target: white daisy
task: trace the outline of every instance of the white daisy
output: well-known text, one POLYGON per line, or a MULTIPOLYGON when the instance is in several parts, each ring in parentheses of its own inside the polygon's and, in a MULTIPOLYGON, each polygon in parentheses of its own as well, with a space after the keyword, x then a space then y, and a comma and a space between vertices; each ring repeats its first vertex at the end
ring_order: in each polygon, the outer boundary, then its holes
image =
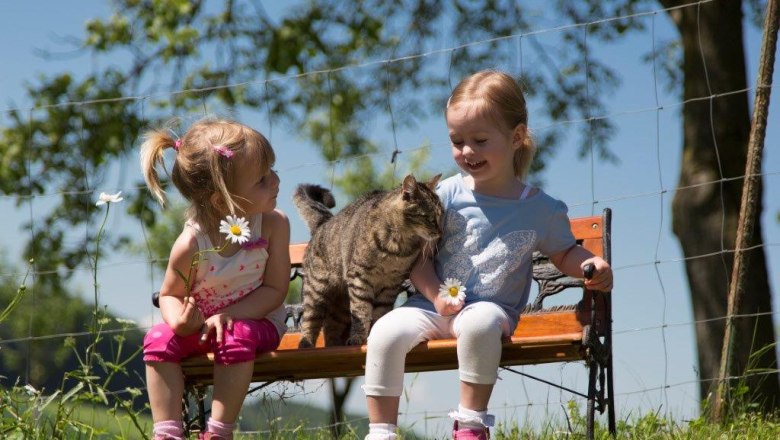
POLYGON ((107 194, 103 192, 99 195, 99 199, 96 203, 96 206, 100 206, 107 203, 117 203, 123 200, 123 197, 120 197, 121 191, 120 191, 115 194, 107 194))
POLYGON ((465 299, 466 288, 461 283, 459 280, 452 278, 448 278, 440 285, 439 294, 440 297, 445 297, 450 305, 455 305, 461 304, 465 299))
POLYGON ((226 234, 228 240, 234 243, 242 244, 248 241, 250 237, 250 232, 249 225, 245 218, 231 215, 227 215, 226 220, 221 220, 219 232, 226 234))

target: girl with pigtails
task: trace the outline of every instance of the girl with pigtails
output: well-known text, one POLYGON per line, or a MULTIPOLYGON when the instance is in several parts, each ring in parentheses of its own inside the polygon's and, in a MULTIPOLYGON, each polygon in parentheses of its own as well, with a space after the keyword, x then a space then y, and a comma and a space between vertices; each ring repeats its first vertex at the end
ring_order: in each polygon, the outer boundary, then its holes
POLYGON ((141 150, 141 165, 148 188, 163 206, 167 202, 157 169, 164 168, 164 152, 172 148, 176 152, 170 175, 172 182, 188 204, 183 230, 173 245, 159 295, 159 304, 163 321, 150 329, 144 338, 144 357, 149 399, 154 423, 153 438, 175 440, 185 438, 181 407, 184 383, 180 362, 183 358, 212 352, 214 356, 214 384, 211 416, 199 439, 232 439, 235 423, 251 380, 253 361, 257 353, 275 350, 286 329, 286 314, 283 303, 288 288, 290 267, 289 246, 290 228, 287 216, 276 208, 280 177, 271 169, 275 161, 274 151, 266 138, 254 129, 233 121, 214 119, 204 119, 194 124, 178 139, 168 130, 152 130, 145 135, 141 150))

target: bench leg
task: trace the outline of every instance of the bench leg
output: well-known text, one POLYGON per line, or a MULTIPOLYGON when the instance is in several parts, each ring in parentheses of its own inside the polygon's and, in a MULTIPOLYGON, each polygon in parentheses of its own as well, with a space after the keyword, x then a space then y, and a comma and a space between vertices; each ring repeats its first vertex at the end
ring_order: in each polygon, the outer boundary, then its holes
POLYGON ((594 360, 588 361, 589 379, 586 418, 587 425, 586 428, 586 439, 591 440, 594 438, 596 402, 597 398, 597 381, 598 363, 594 360))
POLYGON ((616 437, 615 403, 613 383, 612 355, 610 355, 606 371, 607 375, 607 379, 606 381, 607 387, 608 421, 609 432, 612 437, 616 437))
POLYGON ((604 343, 607 351, 606 366, 605 365, 607 375, 606 384, 607 388, 608 420, 608 429, 612 437, 616 437, 615 402, 613 376, 613 357, 611 307, 611 295, 606 295, 605 300, 605 304, 606 314, 608 318, 606 322, 606 331, 604 339, 604 343))
POLYGON ((182 412, 184 423, 185 433, 188 435, 194 431, 203 431, 206 425, 206 416, 207 412, 205 406, 206 388, 201 386, 188 386, 185 390, 182 403, 182 412), (196 405, 196 416, 191 418, 190 404, 193 400, 196 405))
POLYGON ((597 357, 592 351, 588 356, 587 362, 589 373, 589 378, 587 398, 587 439, 594 439, 595 423, 595 412, 603 413, 607 409, 608 425, 609 432, 612 437, 616 437, 614 398, 612 364, 610 341, 607 340, 600 348, 601 353, 597 357))

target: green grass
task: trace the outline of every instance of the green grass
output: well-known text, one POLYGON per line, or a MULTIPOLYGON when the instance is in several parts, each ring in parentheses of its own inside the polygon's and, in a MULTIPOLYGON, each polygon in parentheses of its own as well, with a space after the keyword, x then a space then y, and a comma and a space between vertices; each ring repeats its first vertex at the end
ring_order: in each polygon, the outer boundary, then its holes
MULTIPOLYGON (((768 416, 752 413, 741 413, 721 425, 708 422, 702 417, 689 421, 683 421, 651 412, 644 415, 617 421, 617 438, 646 440, 679 439, 701 440, 722 439, 769 439, 773 440, 780 439, 780 415, 768 416)), ((294 404, 287 404, 275 417, 268 418, 259 407, 251 407, 251 413, 256 415, 256 424, 250 429, 263 432, 263 434, 245 434, 236 437, 242 439, 326 440, 333 438, 327 427, 328 423, 328 412, 294 404)), ((512 421, 505 420, 493 429, 491 438, 495 440, 521 440, 585 439, 585 418, 573 403, 569 407, 568 421, 549 421, 532 428, 525 428, 512 421)), ((348 419, 359 421, 347 426, 339 440, 362 440, 366 431, 367 421, 359 416, 349 414, 348 419)), ((432 433, 428 436, 408 432, 401 435, 403 440, 432 439, 450 439, 449 432, 432 433)), ((595 439, 611 439, 605 425, 597 424, 595 439)), ((244 429, 249 425, 241 424, 244 429)))
MULTIPOLYGON (((138 431, 133 423, 127 415, 121 410, 115 413, 104 407, 81 405, 73 411, 71 417, 89 426, 99 428, 98 432, 101 438, 138 438, 138 431)), ((152 429, 152 423, 151 416, 147 413, 139 416, 140 422, 140 426, 144 428, 144 431, 151 433, 152 429)))
MULTIPOLYGON (((708 440, 713 439, 775 440, 780 438, 780 415, 764 415, 743 410, 722 424, 711 423, 702 417, 687 422, 653 412, 617 421, 617 439, 659 440, 672 439, 708 440)), ((326 410, 270 399, 260 403, 246 403, 240 420, 242 433, 236 434, 236 439, 313 440, 330 440, 334 438, 329 428, 329 414, 326 410)), ((141 436, 128 415, 119 411, 115 413, 104 407, 85 403, 67 403, 64 411, 69 421, 65 440, 137 439, 141 436)), ((516 440, 585 439, 585 418, 573 402, 568 409, 568 420, 537 423, 531 428, 519 425, 517 421, 504 419, 492 431, 492 440, 516 440)), ((41 411, 27 415, 17 429, 7 430, 0 429, 0 438, 14 440, 28 439, 41 440, 48 438, 44 433, 52 430, 29 429, 50 424, 58 417, 53 407, 43 407, 41 411)), ((362 440, 366 433, 367 421, 364 416, 349 413, 346 418, 354 422, 344 425, 339 440, 362 440)), ((430 433, 426 436, 412 432, 402 432, 402 440, 449 439, 449 432, 430 433)), ((27 405, 0 408, 5 429, 9 427, 9 409, 19 415, 31 408, 27 405)), ((145 435, 151 434, 151 421, 147 409, 136 415, 145 435)), ((597 424, 595 439, 611 439, 605 426, 597 424)))
MULTIPOLYGON (((705 440, 718 439, 742 439, 749 440, 762 439, 775 440, 780 438, 780 417, 755 414, 742 414, 721 425, 709 422, 702 417, 689 421, 680 421, 652 413, 626 420, 618 420, 616 429, 618 439, 656 440, 673 439, 705 440)), ((520 428, 516 424, 509 426, 498 426, 492 438, 496 440, 510 440, 521 439, 526 440, 570 439, 585 439, 585 421, 581 415, 570 414, 571 433, 568 426, 552 424, 532 431, 520 428)), ((597 424, 595 439, 611 439, 606 427, 597 424)))
MULTIPOLYGON (((115 412, 107 407, 83 404, 66 404, 62 409, 69 422, 65 439, 70 440, 90 439, 94 440, 111 439, 136 439, 140 438, 139 432, 127 414, 120 410, 115 412)), ((4 440, 28 440, 49 439, 51 431, 50 427, 58 417, 64 417, 57 414, 57 408, 47 407, 42 411, 27 418, 14 429, 3 431, 0 436, 4 440)), ((151 417, 146 414, 138 415, 140 425, 145 432, 151 433, 152 427, 151 417)), ((5 407, 2 416, 8 421, 10 415, 5 407)), ((23 407, 16 407, 13 412, 18 414, 23 407)), ((8 429, 9 425, 3 428, 8 429)))

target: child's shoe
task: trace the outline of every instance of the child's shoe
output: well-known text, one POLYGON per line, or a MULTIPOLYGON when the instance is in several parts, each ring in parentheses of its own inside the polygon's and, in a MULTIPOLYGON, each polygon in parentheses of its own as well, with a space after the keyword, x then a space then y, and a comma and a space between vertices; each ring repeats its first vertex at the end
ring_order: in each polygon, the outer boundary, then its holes
POLYGON ((486 440, 490 439, 489 430, 486 426, 481 429, 467 428, 459 429, 458 421, 455 421, 453 428, 453 440, 486 440))

